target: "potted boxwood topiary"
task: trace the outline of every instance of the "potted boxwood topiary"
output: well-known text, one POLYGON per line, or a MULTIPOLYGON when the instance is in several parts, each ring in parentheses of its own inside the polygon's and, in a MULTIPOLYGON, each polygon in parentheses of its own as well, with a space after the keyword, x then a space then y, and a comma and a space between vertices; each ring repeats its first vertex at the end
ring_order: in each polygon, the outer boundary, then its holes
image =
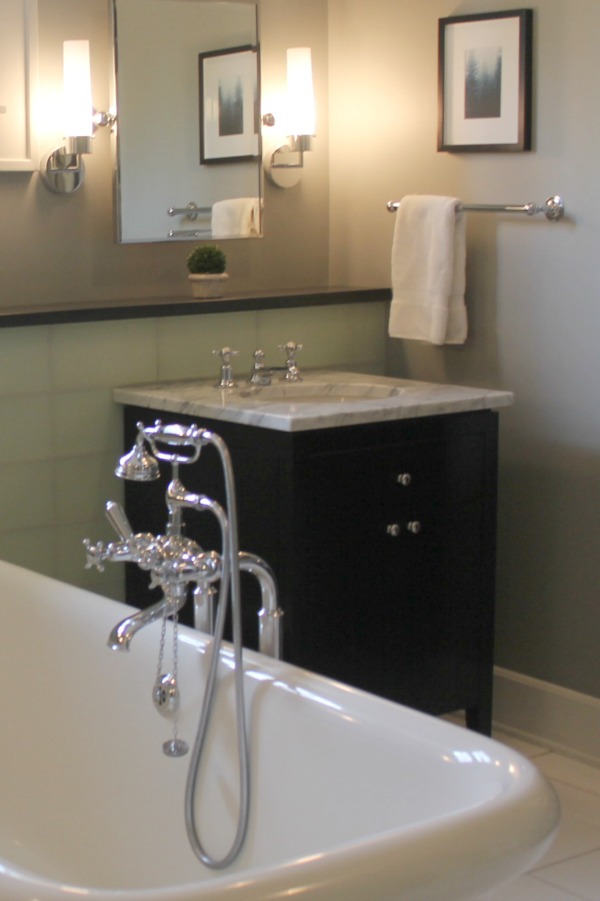
POLYGON ((193 296, 201 298, 219 297, 223 296, 225 284, 229 274, 225 273, 226 265, 226 257, 224 252, 214 245, 200 245, 193 250, 188 257, 187 264, 190 273, 188 277, 192 284, 193 296))

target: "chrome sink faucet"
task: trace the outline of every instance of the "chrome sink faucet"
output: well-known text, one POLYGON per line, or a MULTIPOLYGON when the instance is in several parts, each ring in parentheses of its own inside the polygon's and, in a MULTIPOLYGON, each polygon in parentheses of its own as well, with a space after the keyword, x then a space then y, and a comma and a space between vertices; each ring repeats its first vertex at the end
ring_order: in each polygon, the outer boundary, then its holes
POLYGON ((286 351, 286 362, 284 366, 277 366, 269 367, 265 366, 264 360, 265 352, 261 349, 256 350, 253 355, 254 361, 249 379, 250 384, 260 386, 267 386, 271 384, 272 377, 275 372, 284 372, 280 379, 287 382, 297 382, 303 380, 300 371, 297 365, 296 356, 298 351, 304 346, 293 341, 288 341, 287 343, 278 345, 278 349, 286 351))

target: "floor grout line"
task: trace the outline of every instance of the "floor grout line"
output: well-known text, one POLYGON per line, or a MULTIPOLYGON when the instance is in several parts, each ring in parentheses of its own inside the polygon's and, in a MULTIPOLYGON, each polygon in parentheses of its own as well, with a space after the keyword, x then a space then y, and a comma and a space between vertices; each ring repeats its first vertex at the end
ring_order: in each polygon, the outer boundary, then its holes
POLYGON ((554 868, 566 862, 584 858, 590 855, 600 852, 600 846, 598 846, 569 856, 564 858, 557 859, 551 863, 546 864, 536 867, 529 871, 528 871, 530 875, 554 868))
POLYGON ((577 891, 570 887, 566 889, 548 880, 539 877, 530 873, 529 876, 537 882, 541 884, 556 890, 557 889, 566 891, 574 898, 576 898, 580 901, 590 901, 589 897, 579 894, 577 891))

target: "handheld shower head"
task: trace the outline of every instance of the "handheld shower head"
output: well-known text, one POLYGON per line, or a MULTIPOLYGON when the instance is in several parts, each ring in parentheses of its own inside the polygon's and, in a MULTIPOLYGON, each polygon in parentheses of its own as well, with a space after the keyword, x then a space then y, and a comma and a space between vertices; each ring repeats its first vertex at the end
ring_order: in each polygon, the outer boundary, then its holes
POLYGON ((195 463, 199 458, 202 447, 213 440, 213 435, 211 431, 195 425, 164 424, 158 419, 154 425, 145 427, 140 422, 139 426, 143 432, 143 436, 148 442, 157 460, 170 463, 175 467, 181 464, 195 463))
POLYGON ((144 441, 143 425, 138 423, 139 430, 135 445, 129 453, 121 457, 115 471, 115 475, 119 478, 132 481, 143 482, 155 480, 160 477, 158 461, 146 449, 144 441))

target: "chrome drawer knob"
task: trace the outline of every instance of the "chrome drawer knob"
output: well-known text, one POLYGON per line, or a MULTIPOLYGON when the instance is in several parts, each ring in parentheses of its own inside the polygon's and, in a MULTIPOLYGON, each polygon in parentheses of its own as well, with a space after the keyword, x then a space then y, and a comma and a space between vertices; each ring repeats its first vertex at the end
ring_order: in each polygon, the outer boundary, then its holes
POLYGON ((402 473, 397 476, 397 483, 405 487, 410 485, 412 481, 412 477, 410 473, 402 473))
MULTIPOLYGON (((386 533, 392 537, 398 537, 402 531, 402 527, 397 523, 387 525, 386 529, 386 533)), ((420 521, 409 521, 406 525, 406 530, 413 534, 418 534, 421 530, 421 525, 420 521)))

